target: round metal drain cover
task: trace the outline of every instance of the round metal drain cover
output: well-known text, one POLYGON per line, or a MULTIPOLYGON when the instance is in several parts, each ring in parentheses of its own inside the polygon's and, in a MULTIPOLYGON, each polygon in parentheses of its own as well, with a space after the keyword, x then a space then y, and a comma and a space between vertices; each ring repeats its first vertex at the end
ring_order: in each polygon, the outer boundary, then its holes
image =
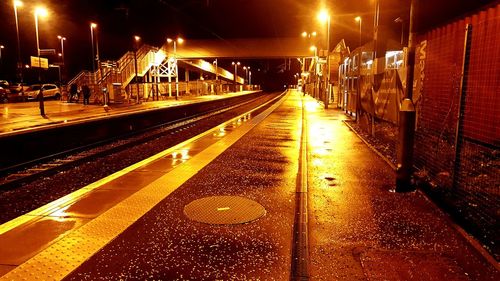
POLYGON ((184 213, 189 218, 196 221, 209 224, 240 224, 249 222, 257 219, 263 216, 266 212, 265 208, 255 201, 245 198, 237 196, 214 196, 198 199, 193 201, 184 207, 184 213))

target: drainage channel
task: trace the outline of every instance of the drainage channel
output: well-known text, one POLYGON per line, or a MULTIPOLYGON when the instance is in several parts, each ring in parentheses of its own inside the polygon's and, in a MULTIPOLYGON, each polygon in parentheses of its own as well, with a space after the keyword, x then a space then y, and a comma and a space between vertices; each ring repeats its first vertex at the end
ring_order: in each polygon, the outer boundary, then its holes
POLYGON ((308 144, 307 133, 307 120, 303 96, 301 100, 302 108, 302 124, 299 163, 297 178, 294 225, 293 234, 291 280, 309 280, 309 258, 308 235, 308 218, 307 213, 308 205, 307 188, 308 190, 307 175, 307 148, 308 144))

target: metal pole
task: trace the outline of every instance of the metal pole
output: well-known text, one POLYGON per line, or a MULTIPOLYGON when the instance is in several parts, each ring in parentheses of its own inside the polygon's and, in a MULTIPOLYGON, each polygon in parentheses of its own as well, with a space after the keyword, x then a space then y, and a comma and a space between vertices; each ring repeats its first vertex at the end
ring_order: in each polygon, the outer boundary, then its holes
POLYGON ((454 167, 452 177, 452 188, 457 188, 459 178, 461 162, 461 152, 463 145, 463 141, 462 134, 463 136, 464 117, 466 105, 466 97, 468 84, 468 80, 469 64, 471 44, 472 28, 471 24, 467 24, 465 32, 464 49, 462 61, 461 78, 459 91, 460 93, 460 97, 458 106, 457 123, 455 138, 455 156, 454 167))
POLYGON ((92 67, 92 74, 94 74, 95 70, 95 66, 94 49, 94 40, 93 29, 94 27, 92 23, 91 23, 90 27, 91 37, 91 45, 92 61, 91 59, 92 67))
POLYGON ((42 87, 41 80, 41 66, 40 49, 39 42, 38 23, 38 15, 36 11, 35 14, 35 19, 36 39, 37 46, 38 64, 39 62, 38 69, 38 81, 40 85, 39 94, 39 107, 41 116, 45 116, 44 104, 44 100, 42 87))
POLYGON ((176 51, 176 41, 174 41, 174 50, 175 66, 176 82, 176 95, 175 99, 177 100, 179 96, 179 91, 178 70, 177 58, 176 51))
MULTIPOLYGON (((17 65, 18 75, 18 79, 19 77, 21 84, 23 81, 22 65, 21 54, 20 42, 19 27, 18 20, 17 5, 18 5, 15 0, 14 5, 15 20, 16 26, 17 44, 18 60, 17 65)), ((24 96, 24 87, 21 86, 22 95, 24 96)))
POLYGON ((416 116, 415 107, 412 100, 415 57, 415 41, 416 37, 415 18, 416 20, 415 0, 412 0, 410 7, 410 32, 408 46, 408 54, 406 58, 407 62, 406 90, 405 95, 405 99, 403 100, 399 114, 399 130, 397 156, 396 185, 396 191, 398 192, 413 191, 414 187, 411 182, 413 171, 413 150, 415 130, 415 122, 416 116))
POLYGON ((137 67, 138 69, 137 62, 137 48, 135 48, 134 51, 134 63, 135 75, 136 91, 137 89, 136 98, 136 102, 138 105, 139 101, 139 87, 137 77, 138 79, 138 72, 137 67))
POLYGON ((329 96, 329 88, 330 82, 329 84, 330 78, 330 30, 330 16, 329 14, 327 21, 327 76, 325 80, 326 86, 325 84, 324 104, 324 108, 328 110, 329 96))

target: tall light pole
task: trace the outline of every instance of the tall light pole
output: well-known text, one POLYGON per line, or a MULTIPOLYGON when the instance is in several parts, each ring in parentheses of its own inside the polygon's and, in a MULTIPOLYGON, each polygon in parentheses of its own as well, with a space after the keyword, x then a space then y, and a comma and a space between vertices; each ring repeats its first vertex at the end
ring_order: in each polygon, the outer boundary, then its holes
POLYGON ((318 63, 317 51, 317 47, 316 46, 312 46, 311 45, 310 50, 314 52, 315 67, 314 68, 314 77, 313 98, 317 97, 316 96, 316 92, 317 86, 316 88, 316 83, 318 79, 317 71, 318 63))
POLYGON ((357 80, 357 84, 356 113, 356 121, 359 122, 360 107, 361 99, 361 74, 362 56, 363 52, 361 47, 362 33, 362 18, 358 15, 355 19, 359 24, 359 47, 360 47, 357 64, 358 76, 357 80))
MULTIPOLYGON (((178 99, 179 95, 179 90, 178 71, 178 67, 176 51, 176 45, 177 43, 182 44, 184 41, 184 39, 179 37, 175 40, 168 38, 167 37, 167 42, 169 43, 173 43, 174 55, 175 70, 176 78, 176 100, 178 99)), ((169 81, 170 83, 170 80, 169 81)))
POLYGON ((138 35, 134 36, 134 57, 135 75, 135 80, 137 93, 136 100, 136 101, 138 105, 140 101, 139 98, 139 89, 138 76, 137 57, 137 52, 139 44, 139 43, 141 39, 138 35))
MULTIPOLYGON (((18 0, 14 0, 13 3, 15 19, 16 28, 17 42, 17 51, 18 55, 17 70, 17 74, 19 79, 22 84, 23 81, 23 73, 22 69, 23 67, 21 57, 20 39, 18 17, 17 8, 23 6, 22 2, 18 0)), ((24 92, 23 87, 21 87, 22 95, 24 95, 24 92)))
POLYGON ((253 85, 251 83, 251 77, 252 73, 253 72, 249 71, 249 85, 253 85))
POLYGON ((327 10, 322 10, 318 15, 319 20, 323 22, 326 22, 327 28, 327 77, 325 80, 325 86, 324 103, 325 109, 328 109, 329 95, 329 91, 330 69, 330 59, 329 61, 330 55, 330 20, 331 18, 327 10))
POLYGON ((248 71, 250 70, 250 66, 244 66, 243 68, 245 71, 245 78, 248 82, 248 71))
POLYGON ((0 45, 0 76, 2 73, 3 68, 2 61, 2 51, 5 47, 4 45, 0 45))
POLYGON ((65 62, 64 57, 65 59, 64 52, 64 41, 67 39, 64 37, 59 35, 56 37, 60 40, 61 50, 61 67, 63 68, 63 72, 64 74, 65 66, 65 62))
POLYGON ((395 19, 394 22, 399 23, 401 23, 401 37, 400 41, 402 47, 403 46, 404 32, 404 20, 400 17, 399 17, 395 19))
POLYGON ((232 62, 232 66, 233 64, 235 69, 234 72, 234 91, 237 92, 237 66, 241 65, 240 64, 240 62, 232 62))
POLYGON ((218 91, 218 59, 216 58, 213 62, 213 63, 215 67, 215 92, 217 95, 218 91))
POLYGON ((92 58, 91 63, 92 61, 92 74, 94 78, 93 81, 94 79, 93 83, 95 84, 95 74, 94 76, 95 70, 95 63, 94 46, 94 29, 97 28, 97 24, 95 23, 90 23, 91 44, 91 48, 92 58))
POLYGON ((40 84, 39 97, 39 104, 40 112, 41 116, 45 116, 44 105, 44 100, 41 81, 41 68, 40 47, 39 41, 38 22, 38 17, 41 16, 43 17, 47 15, 47 11, 45 8, 41 7, 37 7, 34 12, 35 23, 36 39, 37 50, 38 62, 39 63, 38 68, 38 80, 40 84))
POLYGON ((359 22, 359 46, 361 46, 362 40, 362 18, 361 16, 357 16, 355 19, 355 21, 359 22))

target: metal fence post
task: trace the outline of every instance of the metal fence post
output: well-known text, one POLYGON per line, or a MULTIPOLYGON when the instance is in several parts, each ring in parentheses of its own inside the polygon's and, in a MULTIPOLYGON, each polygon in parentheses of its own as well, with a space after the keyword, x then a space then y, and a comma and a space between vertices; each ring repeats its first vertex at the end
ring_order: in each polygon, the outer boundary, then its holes
POLYGON ((466 26, 465 34, 464 49, 462 65, 461 74, 460 86, 459 93, 460 91, 460 96, 458 108, 457 125, 455 139, 455 155, 453 172, 452 177, 452 187, 456 188, 458 184, 458 179, 460 171, 461 159, 461 151, 463 144, 463 118, 465 111, 465 105, 467 88, 468 74, 470 54, 472 27, 469 23, 466 26))

